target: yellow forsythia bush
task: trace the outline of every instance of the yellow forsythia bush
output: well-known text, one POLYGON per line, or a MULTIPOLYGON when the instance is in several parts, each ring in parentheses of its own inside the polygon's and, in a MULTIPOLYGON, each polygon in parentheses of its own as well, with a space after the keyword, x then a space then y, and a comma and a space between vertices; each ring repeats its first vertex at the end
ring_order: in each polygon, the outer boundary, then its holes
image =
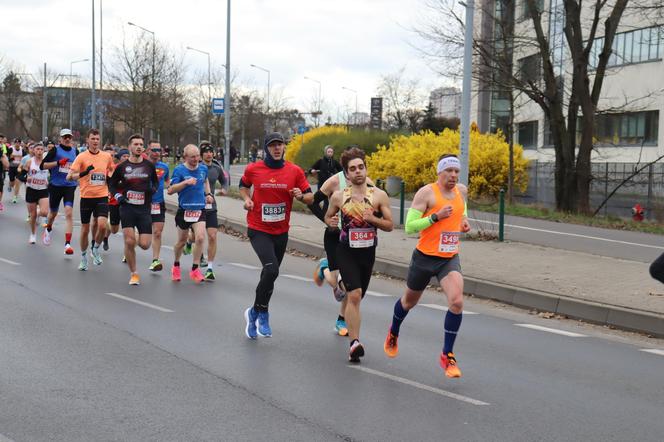
MULTIPOLYGON (((437 179, 436 166, 439 157, 445 153, 459 154, 460 132, 446 129, 438 135, 427 130, 411 135, 399 135, 392 138, 389 147, 379 146, 377 151, 367 159, 369 174, 373 179, 384 179, 388 176, 398 176, 404 180, 407 191, 414 191, 425 184, 433 182, 437 179)), ((485 196, 495 197, 501 188, 506 188, 508 180, 509 166, 509 147, 502 133, 492 134, 482 134, 473 129, 470 136, 469 197, 474 198, 485 196)), ((514 188, 525 192, 528 183, 527 168, 528 160, 523 157, 523 148, 515 143, 514 148, 514 188)))
POLYGON ((293 162, 303 145, 312 139, 322 135, 337 133, 344 133, 348 130, 343 126, 322 126, 310 130, 304 133, 304 137, 302 134, 295 134, 287 145, 286 147, 285 160, 293 162))

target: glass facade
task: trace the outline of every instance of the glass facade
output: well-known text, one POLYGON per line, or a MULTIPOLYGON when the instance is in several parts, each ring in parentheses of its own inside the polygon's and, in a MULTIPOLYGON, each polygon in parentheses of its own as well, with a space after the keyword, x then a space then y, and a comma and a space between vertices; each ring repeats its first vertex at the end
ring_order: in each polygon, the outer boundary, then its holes
POLYGON ((518 142, 522 145, 524 149, 537 149, 538 133, 538 120, 525 122, 518 123, 518 142))
MULTIPOLYGON (((664 36, 664 29, 659 26, 646 28, 616 34, 613 41, 612 50, 607 66, 619 66, 628 64, 641 63, 650 61, 661 60, 664 52, 663 44, 664 36)), ((599 57, 604 45, 604 37, 595 38, 591 51, 589 63, 592 70, 597 67, 599 57)))

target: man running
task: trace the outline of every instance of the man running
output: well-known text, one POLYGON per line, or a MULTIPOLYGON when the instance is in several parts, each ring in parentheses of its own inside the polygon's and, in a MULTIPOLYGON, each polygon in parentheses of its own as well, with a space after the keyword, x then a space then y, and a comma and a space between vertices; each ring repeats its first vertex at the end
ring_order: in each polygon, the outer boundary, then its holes
POLYGON ((129 283, 131 285, 140 285, 140 277, 136 270, 136 257, 135 248, 137 243, 144 251, 150 247, 152 236, 152 219, 150 214, 153 194, 158 187, 159 181, 154 164, 143 157, 144 147, 144 138, 138 134, 133 134, 128 141, 130 153, 129 159, 117 165, 109 181, 109 188, 120 205, 120 215, 124 239, 124 255, 131 273, 129 283), (138 230, 139 237, 137 242, 134 229, 138 230))
POLYGON ((161 161, 162 153, 162 148, 159 141, 154 140, 150 140, 148 147, 148 158, 155 167, 157 176, 159 181, 158 187, 152 198, 151 209, 152 233, 152 251, 153 255, 151 264, 149 270, 153 272, 162 271, 163 265, 160 259, 160 252, 166 211, 164 195, 164 186, 170 184, 169 173, 169 166, 165 163, 161 161))
POLYGON ((4 188, 5 174, 9 167, 9 161, 7 155, 6 137, 0 133, 0 212, 4 211, 4 206, 2 202, 3 192, 4 188))
POLYGON ((367 184, 367 173, 364 152, 358 148, 352 148, 341 154, 341 164, 352 186, 333 192, 325 219, 330 228, 338 225, 337 213, 341 210, 341 229, 337 254, 340 273, 345 286, 348 300, 345 315, 348 326, 348 335, 350 340, 349 361, 358 363, 365 352, 359 338, 361 321, 360 312, 360 303, 367 291, 373 270, 377 240, 377 229, 390 232, 393 228, 389 198, 385 192, 367 184))
POLYGON ((9 174, 8 172, 10 187, 13 192, 12 203, 16 205, 20 189, 21 182, 17 179, 18 175, 18 168, 22 159, 26 154, 22 146, 20 138, 16 138, 12 146, 11 145, 8 152, 9 160, 9 174))
MULTIPOLYGON (((31 233, 29 239, 30 244, 36 244, 36 232, 37 220, 41 219, 45 220, 48 214, 48 179, 49 171, 39 168, 43 160, 44 148, 43 143, 37 143, 33 148, 33 157, 28 160, 25 166, 27 172, 26 189, 26 201, 30 218, 29 220, 31 233)), ((45 239, 47 235, 45 222, 39 224, 44 226, 44 232, 42 235, 42 241, 45 245, 49 245, 45 239)))
POLYGON ((448 308, 444 323, 444 344, 439 362, 447 377, 454 378, 462 377, 453 350, 456 337, 462 321, 463 299, 463 281, 459 256, 459 244, 460 234, 471 230, 466 215, 466 203, 467 189, 465 185, 458 183, 461 163, 455 155, 447 154, 440 157, 437 167, 438 178, 436 182, 422 187, 415 195, 407 215, 406 233, 420 232, 420 239, 412 255, 407 281, 407 292, 395 303, 392 324, 385 341, 384 352, 391 358, 398 356, 398 339, 400 326, 408 313, 418 302, 424 290, 434 275, 438 280, 447 298, 448 308))
POLYGON ((306 204, 312 204, 313 198, 310 186, 302 170, 297 166, 284 160, 285 142, 282 134, 274 132, 266 136, 264 146, 264 160, 250 164, 246 168, 239 184, 247 216, 247 234, 254 250, 262 264, 262 270, 256 293, 253 307, 247 308, 244 314, 246 322, 245 332, 248 338, 256 339, 258 334, 265 337, 271 337, 272 333, 269 321, 268 307, 279 272, 279 268, 285 253, 288 240, 289 220, 294 198, 306 204), (249 192, 253 186, 253 195, 249 192))
POLYGON ((214 159, 214 149, 210 142, 202 141, 200 145, 200 151, 202 156, 203 162, 208 168, 208 173, 207 177, 209 184, 210 192, 213 196, 213 203, 205 205, 206 213, 206 227, 208 244, 207 255, 207 269, 204 274, 205 280, 211 282, 215 280, 215 275, 213 271, 217 248, 217 235, 219 226, 217 215, 217 204, 214 195, 217 182, 221 185, 223 193, 226 182, 223 168, 218 161, 214 159))
POLYGON ((50 210, 47 222, 46 232, 44 238, 44 243, 48 245, 51 241, 50 234, 55 219, 58 214, 60 202, 63 201, 66 222, 65 227, 65 240, 64 253, 71 256, 74 252, 71 243, 73 228, 73 206, 77 182, 67 180, 67 176, 74 161, 77 155, 77 151, 72 146, 72 134, 70 129, 62 129, 60 132, 60 143, 53 149, 48 152, 41 165, 42 169, 50 171, 50 181, 48 189, 49 193, 49 204, 50 210))
MULTIPOLYGON (((115 198, 113 193, 109 192, 109 228, 107 228, 103 242, 103 248, 106 252, 109 248, 109 240, 110 234, 118 234, 120 223, 120 212, 119 203, 115 198)), ((120 149, 113 157, 114 164, 113 169, 113 173, 117 165, 129 159, 130 153, 128 149, 120 149)), ((113 155, 112 149, 110 150, 106 150, 109 154, 113 155)), ((122 262, 126 262, 124 255, 122 262)))
POLYGON ((205 205, 211 203, 213 199, 207 178, 207 166, 200 164, 200 154, 197 146, 190 144, 185 147, 183 154, 184 162, 176 167, 173 172, 168 190, 169 195, 178 193, 178 210, 176 214, 175 221, 178 231, 178 240, 174 247, 174 263, 172 269, 172 281, 181 281, 180 258, 191 227, 194 232, 195 238, 193 253, 193 263, 189 276, 197 284, 205 280, 200 270, 200 259, 203 249, 205 233, 205 205))
POLYGON ((78 155, 74 161, 67 176, 67 180, 78 180, 80 185, 80 209, 81 227, 80 238, 81 260, 78 269, 85 272, 88 268, 87 251, 89 243, 90 223, 91 217, 94 217, 97 227, 96 235, 93 239, 94 243, 91 251, 95 265, 101 265, 103 261, 99 250, 104 238, 107 225, 108 210, 108 191, 107 178, 113 169, 113 161, 111 155, 100 150, 100 135, 98 130, 93 128, 87 132, 87 141, 88 149, 78 155))

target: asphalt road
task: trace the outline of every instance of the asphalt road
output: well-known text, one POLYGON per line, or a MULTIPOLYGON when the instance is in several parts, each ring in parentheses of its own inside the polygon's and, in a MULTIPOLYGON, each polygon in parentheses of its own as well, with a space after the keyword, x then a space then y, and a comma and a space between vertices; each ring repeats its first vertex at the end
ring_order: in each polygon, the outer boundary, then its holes
MULTIPOLYGON (((638 232, 608 229, 511 216, 505 216, 505 238, 508 240, 550 247, 642 262, 651 262, 664 251, 664 236, 638 232)), ((498 235, 498 214, 470 210, 468 215, 475 230, 481 229, 498 235)), ((231 173, 232 184, 237 185, 245 165, 233 165, 231 173)), ((392 198, 393 217, 398 222, 400 214, 400 200, 392 198)), ((405 204, 406 210, 411 204, 407 200, 405 204)))
MULTIPOLYGON (((338 307, 329 290, 317 287, 309 280, 314 261, 300 257, 286 256, 271 305, 272 338, 249 341, 244 335, 243 310, 252 303, 259 265, 248 243, 222 234, 217 282, 196 286, 186 278, 179 284, 170 283, 167 272, 154 275, 142 270, 142 286, 128 287, 128 271, 121 261, 121 236, 113 237, 103 265, 82 273, 75 269, 79 259, 62 255, 62 221, 56 224, 53 246, 28 245, 24 205, 18 204, 0 214, 0 349, 0 440, 29 441, 52 440, 226 440, 517 441, 660 441, 664 432, 664 341, 609 331, 571 321, 546 319, 489 302, 468 299, 456 350, 464 378, 447 380, 436 363, 442 341, 443 315, 440 295, 430 291, 402 325, 399 358, 386 359, 381 348, 395 300, 404 290, 403 282, 375 278, 363 303, 362 339, 368 353, 359 366, 347 363, 347 340, 331 333, 338 307)), ((140 252, 139 267, 146 270, 150 258, 147 252, 140 252)), ((170 215, 165 244, 172 245, 173 229, 170 215)), ((162 255, 170 265, 172 252, 165 247, 162 255)))

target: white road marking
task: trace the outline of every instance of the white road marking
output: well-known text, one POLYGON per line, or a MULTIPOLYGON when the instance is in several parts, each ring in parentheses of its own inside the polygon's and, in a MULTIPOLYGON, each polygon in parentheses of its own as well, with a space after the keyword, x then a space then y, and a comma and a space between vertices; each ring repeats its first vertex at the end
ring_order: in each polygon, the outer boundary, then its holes
POLYGON ((436 388, 411 380, 372 369, 366 367, 353 365, 349 365, 349 367, 363 372, 375 375, 397 382, 417 388, 447 397, 475 405, 489 405, 491 404, 461 395, 436 388))
POLYGON ((169 250, 174 250, 174 247, 166 245, 162 245, 161 247, 169 250))
POLYGON ((242 268, 254 270, 258 270, 261 268, 256 266, 240 263, 236 263, 232 262, 228 264, 242 268))
POLYGON ((105 293, 105 294, 116 298, 134 303, 140 305, 160 311, 166 313, 174 313, 174 311, 169 309, 164 308, 156 305, 145 302, 131 298, 125 296, 120 294, 114 293, 105 293))
POLYGON ((640 351, 658 355, 663 356, 664 356, 664 350, 654 349, 640 349, 640 351))
POLYGON ((282 276, 286 278, 307 282, 313 282, 311 278, 304 277, 296 275, 288 274, 284 274, 280 276, 282 276))
POLYGON ((513 324, 516 326, 535 330, 547 332, 561 335, 569 337, 586 337, 586 335, 581 334, 562 330, 545 327, 537 325, 529 324, 513 324))
POLYGON ((8 260, 9 259, 0 258, 0 261, 8 264, 16 266, 20 266, 21 264, 14 261, 8 260))
MULTIPOLYGON (((429 308, 442 311, 446 311, 449 309, 446 307, 441 305, 433 304, 418 304, 418 305, 429 308)), ((476 315, 479 313, 473 311, 463 310, 463 314, 466 315, 476 315)))
MULTIPOLYGON (((664 247, 651 245, 611 239, 592 236, 579 234, 555 231, 515 225, 509 224, 504 224, 505 227, 515 228, 539 232, 555 234, 575 237, 608 242, 627 245, 631 245, 655 249, 663 249, 664 247)), ((469 220, 477 222, 495 225, 499 224, 498 222, 468 218, 469 220)))
POLYGON ((392 295, 382 293, 368 290, 366 293, 366 295, 377 297, 392 297, 392 295))

